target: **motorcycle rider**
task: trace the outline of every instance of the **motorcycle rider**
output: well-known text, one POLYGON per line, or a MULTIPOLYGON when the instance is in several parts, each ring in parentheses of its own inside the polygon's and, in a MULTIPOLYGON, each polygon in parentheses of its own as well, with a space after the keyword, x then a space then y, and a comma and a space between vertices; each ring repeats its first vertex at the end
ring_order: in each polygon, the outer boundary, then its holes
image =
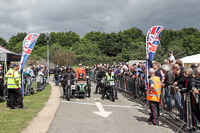
POLYGON ((86 76, 89 76, 89 79, 85 79, 87 80, 87 85, 89 86, 88 89, 89 87, 89 92, 91 92, 91 82, 90 78, 91 72, 89 67, 87 66, 85 70, 86 76))
POLYGON ((71 79, 70 84, 74 84, 74 79, 76 78, 73 72, 72 73, 72 69, 69 65, 66 69, 67 72, 63 73, 62 77, 61 81, 62 79, 63 87, 63 95, 67 95, 66 94, 65 88, 67 84, 67 80, 70 79, 70 81, 71 79))
POLYGON ((79 64, 79 68, 78 66, 76 73, 76 77, 79 79, 79 75, 82 74, 83 74, 83 78, 84 80, 86 75, 84 67, 82 67, 82 64, 79 64))
POLYGON ((89 67, 87 66, 85 70, 86 76, 90 76, 90 72, 91 74, 89 67))
MULTIPOLYGON (((69 66, 64 67, 66 66, 63 66, 61 72, 61 79, 63 79, 63 76, 66 72, 67 74, 67 67, 69 66)), ((64 86, 63 84, 64 80, 61 80, 61 85, 64 86)))
POLYGON ((105 78, 106 76, 106 74, 104 70, 104 67, 102 66, 100 71, 99 72, 97 76, 97 82, 95 94, 97 94, 98 90, 98 89, 100 86, 100 82, 104 76, 105 78))
MULTIPOLYGON (((106 81, 109 82, 112 80, 114 81, 115 78, 114 73, 112 69, 113 68, 109 68, 107 73, 106 74, 106 81)), ((102 92, 102 100, 104 100, 105 95, 108 88, 108 86, 106 86, 104 90, 102 92)), ((119 99, 117 97, 117 91, 115 88, 114 90, 116 94, 116 95, 115 99, 119 99)))

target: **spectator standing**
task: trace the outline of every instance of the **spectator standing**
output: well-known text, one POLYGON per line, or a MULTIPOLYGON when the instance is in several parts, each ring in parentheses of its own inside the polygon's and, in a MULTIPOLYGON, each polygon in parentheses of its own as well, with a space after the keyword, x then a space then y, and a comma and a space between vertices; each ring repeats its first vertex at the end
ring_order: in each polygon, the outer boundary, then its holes
POLYGON ((55 83, 56 86, 58 86, 60 81, 61 75, 61 71, 58 65, 55 67, 54 73, 55 83))
POLYGON ((175 64, 178 64, 180 67, 181 73, 184 73, 184 68, 181 60, 177 60, 175 64))
POLYGON ((3 68, 1 67, 3 67, 0 63, 0 97, 3 97, 4 83, 4 75, 3 68))
POLYGON ((122 67, 120 71, 122 73, 123 75, 123 73, 128 71, 128 67, 126 66, 125 62, 122 62, 122 67))
POLYGON ((142 62, 139 62, 138 67, 138 68, 142 69, 142 62))
POLYGON ((173 55, 173 51, 170 51, 169 54, 169 58, 168 59, 170 63, 174 64, 176 61, 174 56, 173 55))
POLYGON ((32 87, 32 78, 34 75, 35 77, 33 69, 33 64, 29 64, 29 67, 26 69, 26 73, 30 75, 31 77, 28 77, 27 80, 27 89, 28 93, 29 93, 32 87))
POLYGON ((114 74, 117 75, 120 73, 120 67, 117 65, 114 71, 114 74))
POLYGON ((174 64, 173 67, 173 72, 175 75, 175 81, 173 85, 177 88, 175 88, 176 93, 175 94, 175 98, 177 102, 177 107, 181 115, 179 116, 183 116, 183 110, 184 98, 181 94, 180 92, 182 88, 183 88, 185 83, 185 79, 186 79, 184 75, 181 71, 180 66, 178 64, 174 64))
POLYGON ((37 85, 37 91, 41 91, 42 90, 42 86, 44 74, 41 68, 38 68, 38 75, 36 79, 37 85))
POLYGON ((175 80, 175 77, 171 71, 168 65, 163 65, 162 68, 162 70, 165 75, 165 79, 162 86, 165 88, 165 100, 167 104, 167 111, 172 111, 172 106, 173 94, 172 96, 173 92, 173 91, 171 87, 173 84, 175 80))
POLYGON ((15 109, 16 107, 15 103, 16 99, 18 100, 19 108, 22 109, 27 109, 25 108, 24 108, 23 103, 23 99, 22 94, 20 88, 21 78, 20 74, 18 70, 18 65, 14 64, 13 63, 13 68, 15 69, 11 69, 7 72, 6 77, 6 81, 7 87, 9 91, 10 99, 10 109, 15 109))
MULTIPOLYGON (((192 79, 191 86, 194 94, 195 94, 199 95, 200 87, 200 67, 199 65, 196 69, 196 77, 192 79)), ((194 100, 194 105, 193 103, 192 111, 194 112, 195 116, 199 123, 200 119, 200 112, 199 114, 200 110, 199 103, 200 101, 196 100, 198 101, 194 100)))
POLYGON ((159 77, 155 76, 155 70, 152 68, 150 68, 149 71, 150 76, 149 85, 147 92, 147 100, 149 100, 149 104, 151 113, 150 112, 150 117, 149 121, 153 121, 151 122, 155 125, 159 125, 158 119, 159 113, 159 103, 161 91, 161 82, 159 77))

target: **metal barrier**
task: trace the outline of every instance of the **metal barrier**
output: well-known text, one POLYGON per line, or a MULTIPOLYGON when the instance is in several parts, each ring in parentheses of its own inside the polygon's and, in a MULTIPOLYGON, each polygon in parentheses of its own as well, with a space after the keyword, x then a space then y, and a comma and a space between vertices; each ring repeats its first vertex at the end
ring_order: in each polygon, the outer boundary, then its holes
MULTIPOLYGON (((167 115, 173 119, 178 120, 183 123, 182 124, 179 129, 178 131, 179 133, 181 129, 187 125, 187 128, 194 130, 193 132, 197 132, 199 130, 196 128, 198 122, 193 112, 193 106, 196 106, 196 103, 199 103, 198 108, 200 111, 200 96, 198 95, 199 96, 194 95, 192 91, 191 91, 187 94, 182 94, 172 86, 168 86, 167 88, 163 88, 161 89, 160 108, 162 113, 163 114, 159 116, 159 120, 165 115, 167 115)), ((120 75, 116 77, 116 86, 120 91, 131 94, 133 97, 146 99, 146 93, 144 80, 140 78, 132 78, 132 76, 126 75, 120 75)), ((200 117, 200 113, 199 111, 199 115, 200 117)))

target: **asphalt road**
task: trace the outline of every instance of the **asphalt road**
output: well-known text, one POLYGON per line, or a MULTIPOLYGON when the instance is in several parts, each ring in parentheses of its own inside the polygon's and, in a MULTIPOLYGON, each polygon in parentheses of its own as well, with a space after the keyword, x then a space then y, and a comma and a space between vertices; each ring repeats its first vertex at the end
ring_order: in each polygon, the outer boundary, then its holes
MULTIPOLYGON (((106 99, 101 101, 101 94, 96 94, 98 95, 93 94, 96 84, 92 83, 92 94, 90 98, 81 99, 75 98, 68 102, 64 99, 61 98, 61 102, 59 107, 54 117, 54 119, 47 133, 169 133, 178 131, 173 125, 162 120, 160 123, 160 126, 155 126, 150 122, 148 122, 149 114, 148 116, 148 111, 144 109, 142 105, 137 103, 130 100, 122 94, 118 94, 119 99, 114 102, 106 99)), ((61 94, 62 96, 62 90, 60 87, 61 94)))

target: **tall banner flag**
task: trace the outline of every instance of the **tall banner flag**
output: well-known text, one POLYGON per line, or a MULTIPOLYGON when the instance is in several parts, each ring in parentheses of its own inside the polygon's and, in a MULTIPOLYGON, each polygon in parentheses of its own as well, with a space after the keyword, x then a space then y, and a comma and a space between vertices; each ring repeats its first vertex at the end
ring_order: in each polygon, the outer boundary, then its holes
POLYGON ((32 33, 28 35, 24 38, 22 49, 23 48, 22 50, 22 54, 20 63, 19 70, 21 72, 23 68, 23 67, 25 64, 32 51, 39 36, 39 34, 37 33, 32 33))
MULTIPOLYGON (((149 58, 151 61, 152 62, 157 49, 160 43, 160 39, 163 28, 163 26, 154 26, 150 28, 147 33, 146 40, 146 54, 148 54, 149 58)), ((147 59, 146 62, 146 72, 145 76, 146 74, 145 81, 145 88, 147 91, 148 87, 148 79, 149 75, 148 71, 150 67, 150 64, 149 66, 147 59)))
MULTIPOLYGON (((39 34, 37 33, 30 33, 32 34, 28 34, 24 39, 22 49, 23 47, 22 52, 21 59, 20 63, 19 70, 21 73, 21 78, 23 82, 23 67, 25 64, 32 51, 39 36, 39 34)), ((21 90, 23 94, 23 84, 21 84, 21 90)))

